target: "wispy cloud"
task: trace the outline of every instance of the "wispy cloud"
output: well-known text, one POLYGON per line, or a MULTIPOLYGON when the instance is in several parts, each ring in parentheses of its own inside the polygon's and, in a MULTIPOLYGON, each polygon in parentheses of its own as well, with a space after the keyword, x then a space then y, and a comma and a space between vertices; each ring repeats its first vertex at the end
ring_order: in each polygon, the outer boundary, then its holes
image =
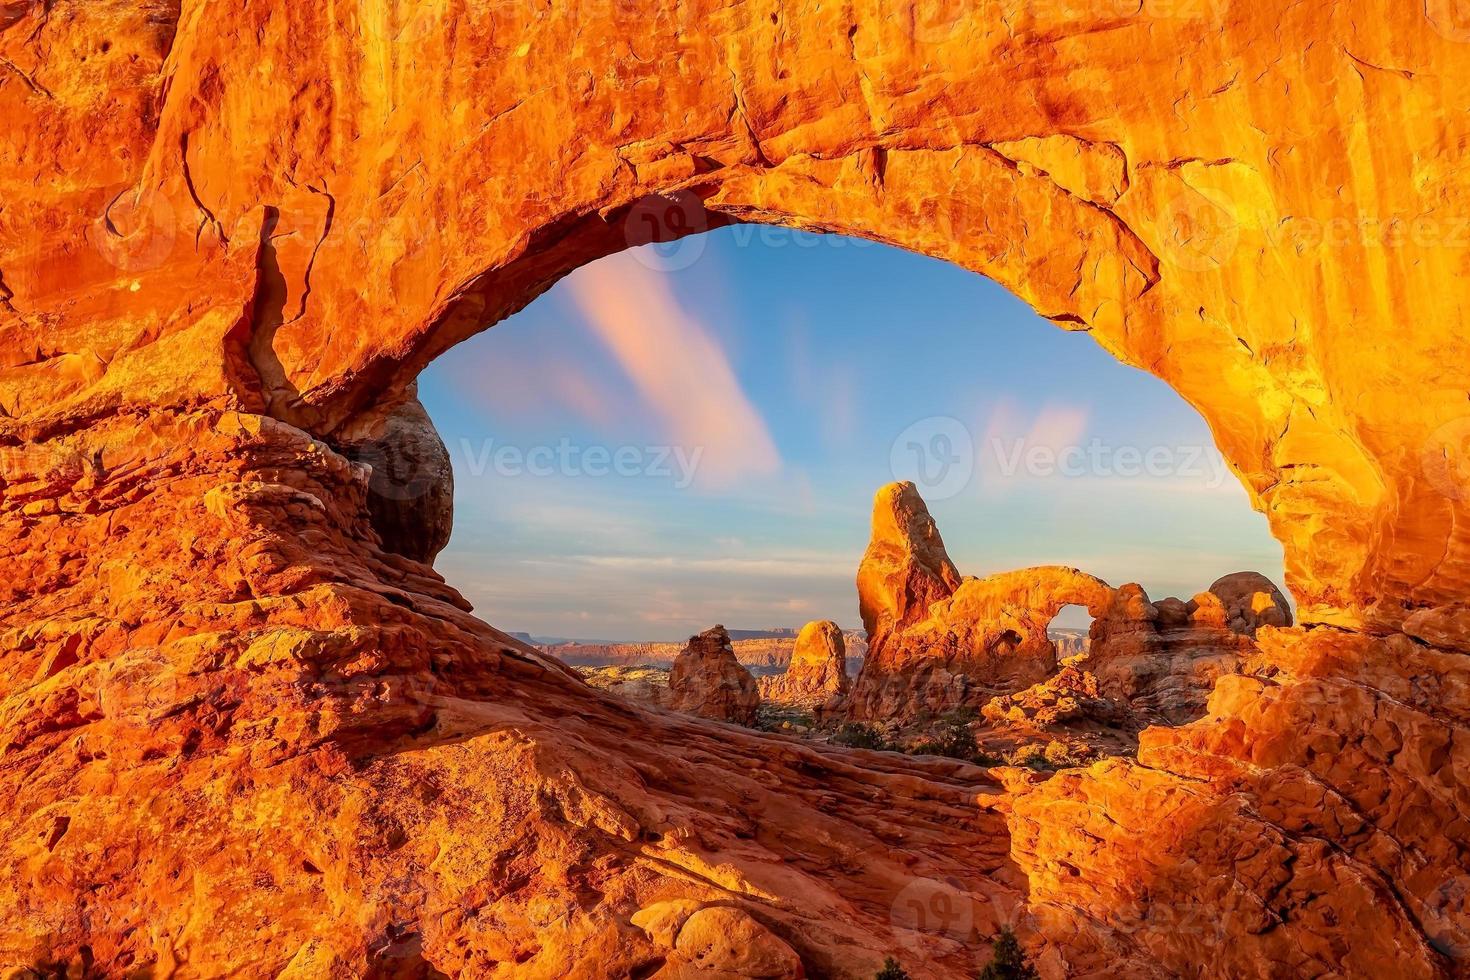
POLYGON ((772 474, 780 468, 781 460, 764 420, 743 391, 724 351, 703 323, 681 307, 664 277, 641 264, 633 255, 623 253, 582 268, 567 279, 566 288, 594 334, 606 345, 647 403, 661 415, 673 441, 690 449, 704 447, 695 482, 706 487, 726 487, 747 476, 772 474))
POLYGON ((711 573, 727 576, 747 576, 761 578, 783 577, 798 578, 828 576, 844 577, 855 572, 857 563, 852 556, 805 552, 799 553, 744 557, 721 557, 702 558, 686 556, 648 555, 572 555, 561 557, 557 561, 572 562, 592 567, 622 571, 647 571, 701 573, 711 573))

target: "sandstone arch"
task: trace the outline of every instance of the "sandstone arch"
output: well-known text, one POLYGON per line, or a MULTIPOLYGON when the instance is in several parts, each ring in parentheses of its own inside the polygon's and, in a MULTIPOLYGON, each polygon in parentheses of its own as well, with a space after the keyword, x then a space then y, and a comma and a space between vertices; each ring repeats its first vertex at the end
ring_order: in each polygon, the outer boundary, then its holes
MULTIPOLYGON (((6 871, 51 882, 6 906, 6 962, 92 956, 110 970, 153 961, 236 968, 265 961, 306 974, 387 954, 467 970, 498 958, 555 974, 593 954, 632 967, 664 952, 624 914, 676 887, 708 903, 736 896, 816 967, 855 969, 906 889, 925 879, 970 895, 981 934, 1018 895, 1039 911, 1028 940, 1070 967, 1198 968, 1176 931, 1126 911, 1168 901, 1229 933, 1214 969, 1241 975, 1281 962, 1306 970, 1434 975, 1464 943, 1458 904, 1470 833, 1408 813, 1454 814, 1464 790, 1462 651, 1467 568, 1465 240, 1465 34, 1442 9, 1382 2, 1166 5, 979 4, 956 15, 868 0, 789 13, 766 5, 301 4, 64 2, 13 5, 0 19, 0 190, 0 448, 6 454, 0 540, 11 577, 0 589, 8 817, 22 830, 3 850, 6 871), (1302 622, 1344 628, 1262 631, 1278 675, 1223 684, 1204 722, 1144 739, 1144 770, 1120 763, 973 801, 981 774, 801 749, 755 737, 720 745, 697 726, 604 703, 463 610, 430 569, 374 545, 364 473, 336 451, 431 358, 522 305, 574 266, 638 240, 627 219, 652 192, 697 197, 664 235, 724 220, 764 221, 878 237, 992 275, 1051 318, 1165 379, 1198 409, 1283 543, 1302 622), (621 744, 681 745, 715 772, 761 767, 789 798, 774 836, 751 829, 756 781, 659 775, 655 748, 600 776, 611 732, 621 744), (428 840, 486 867, 562 869, 534 903, 449 864, 423 873, 428 840), (850 860, 885 839, 885 820, 921 843, 919 861, 850 860), (1084 800, 1109 819, 1081 837, 1047 817, 1084 800), (532 830, 493 840, 463 814, 491 810, 532 830), (845 826, 820 823, 829 791, 855 802, 845 826), (835 851, 781 850, 819 822, 835 851), (553 942, 532 920, 546 900, 566 911, 553 942), (262 832, 312 851, 266 855, 247 846, 262 832), (702 818, 678 802, 715 790, 725 808, 702 818), (248 910, 274 903, 293 912, 263 932, 248 910), (515 919, 492 930, 465 911, 488 903, 515 919), (1158 835, 1161 812, 1211 833, 1158 835), (1365 735, 1370 715, 1400 733, 1398 745, 1365 735), (1332 819, 1307 819, 1284 802, 1306 799, 1332 819), (1132 872, 1056 876, 1058 865, 1132 872), (603 722, 548 722, 557 711, 603 722)), ((956 936, 917 937, 939 976, 972 957, 956 936)))

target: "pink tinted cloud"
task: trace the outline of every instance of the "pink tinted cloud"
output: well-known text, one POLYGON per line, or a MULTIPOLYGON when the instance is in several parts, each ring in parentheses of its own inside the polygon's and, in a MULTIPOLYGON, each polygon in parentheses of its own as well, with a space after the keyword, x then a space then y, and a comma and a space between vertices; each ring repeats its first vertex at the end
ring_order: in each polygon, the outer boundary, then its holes
POLYGON ((726 487, 745 477, 775 473, 782 462, 763 419, 744 393, 724 351, 703 323, 682 308, 663 277, 625 252, 585 267, 566 279, 567 290, 594 334, 605 344, 644 399, 662 418, 673 441, 688 452, 702 449, 695 482, 706 487, 726 487))
POLYGON ((982 489, 997 490, 1001 485, 1026 477, 1025 470, 1007 471, 1007 462, 1013 465, 1026 452, 1037 446, 1044 446, 1056 453, 1080 444, 1087 431, 1091 413, 1089 408, 1050 402, 1044 404, 1029 421, 1012 399, 1002 399, 987 413, 980 436, 976 441, 977 465, 982 489))
POLYGON ((1027 444, 1047 446, 1057 451, 1079 444, 1090 420, 1090 410, 1080 407, 1048 403, 1041 408, 1026 437, 1027 444))

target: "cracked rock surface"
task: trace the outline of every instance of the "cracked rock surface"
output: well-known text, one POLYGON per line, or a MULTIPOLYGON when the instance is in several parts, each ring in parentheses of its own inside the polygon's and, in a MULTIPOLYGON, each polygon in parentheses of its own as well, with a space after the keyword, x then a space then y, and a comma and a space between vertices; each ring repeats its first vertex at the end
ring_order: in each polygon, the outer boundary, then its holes
MULTIPOLYGON (((1470 586, 1470 342, 1465 339, 1469 117, 1455 106, 1470 84, 1467 35, 1444 5, 1318 0, 1292 4, 839 4, 511 5, 47 0, 0 9, 0 814, 2 868, 0 967, 174 976, 428 974, 513 977, 728 975, 870 976, 892 954, 916 977, 970 976, 1010 922, 1046 976, 1449 976, 1467 963, 1470 586), (1048 318, 1168 383, 1207 419, 1221 451, 1284 547, 1298 625, 1270 623, 1268 608, 1222 601, 1224 621, 1257 616, 1252 669, 1218 679, 1199 720, 1142 731, 1138 757, 1047 775, 801 743, 619 703, 485 622, 430 568, 438 506, 374 507, 373 467, 353 449, 407 399, 422 366, 599 256, 737 220, 867 236, 991 275, 1048 318)), ((964 587, 933 562, 893 571, 921 590, 964 587)), ((432 461, 433 443, 420 428, 402 458, 432 461)), ((925 603, 876 611, 905 625, 925 603)))

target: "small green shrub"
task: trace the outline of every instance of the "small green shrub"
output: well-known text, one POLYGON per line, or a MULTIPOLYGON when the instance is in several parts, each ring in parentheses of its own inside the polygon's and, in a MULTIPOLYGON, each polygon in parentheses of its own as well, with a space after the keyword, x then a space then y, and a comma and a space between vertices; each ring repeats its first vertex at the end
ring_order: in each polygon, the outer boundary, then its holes
POLYGON ((909 980, 909 975, 893 957, 887 957, 884 962, 882 969, 875 975, 875 980, 909 980))
POLYGON ((1055 768, 1052 762, 1048 759, 1046 751, 1042 746, 1033 743, 1022 746, 1010 753, 1007 759, 1008 764, 1019 767, 1028 767, 1038 771, 1049 771, 1055 768))
POLYGON ((968 722, 957 720, 947 722, 913 747, 912 752, 919 754, 939 755, 969 761, 978 757, 979 750, 968 722))
POLYGON ((1038 975, 1027 959, 1017 939, 1009 928, 1003 926, 995 941, 991 962, 979 973, 979 980, 1037 980, 1038 975))
POLYGON ((844 724, 829 740, 834 744, 854 748, 878 750, 890 750, 894 748, 880 732, 864 724, 848 722, 844 724))

